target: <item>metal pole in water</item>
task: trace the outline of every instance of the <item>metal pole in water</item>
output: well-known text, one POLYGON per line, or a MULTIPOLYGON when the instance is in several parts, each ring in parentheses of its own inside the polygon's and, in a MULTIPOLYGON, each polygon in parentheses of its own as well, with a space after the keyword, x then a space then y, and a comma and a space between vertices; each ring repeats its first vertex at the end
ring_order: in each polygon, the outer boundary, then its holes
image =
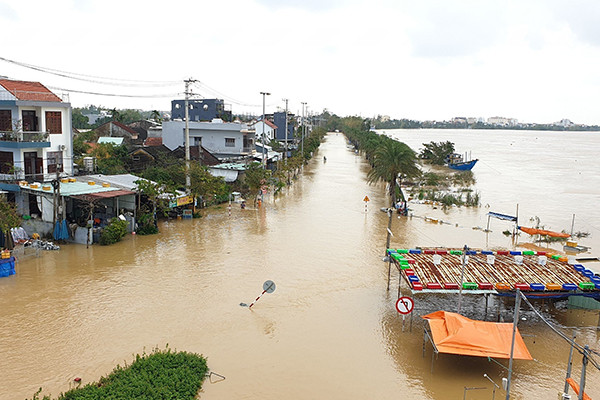
POLYGON ((574 341, 576 337, 576 333, 574 330, 573 334, 571 346, 569 356, 569 358, 567 370, 565 381, 564 393, 568 395, 569 385, 567 379, 571 377, 572 363, 573 351, 574 345, 574 341))
POLYGON ((516 334, 520 308, 521 298, 521 293, 520 288, 516 290, 515 304, 515 308, 513 320, 513 329, 511 347, 509 363, 506 390, 506 400, 510 400, 510 387, 512 375, 514 348, 516 334))
POLYGON ((463 260, 461 268, 461 276, 459 290, 458 310, 458 314, 462 313, 461 312, 462 293, 464 276, 464 270, 466 262, 466 257, 467 257, 466 253, 468 249, 468 245, 465 245, 464 248, 463 260))
POLYGON ((583 400, 584 396, 585 383, 586 377, 586 369, 588 362, 588 357, 589 349, 588 345, 585 345, 583 353, 582 367, 581 374, 579 389, 579 391, 578 400, 583 400))

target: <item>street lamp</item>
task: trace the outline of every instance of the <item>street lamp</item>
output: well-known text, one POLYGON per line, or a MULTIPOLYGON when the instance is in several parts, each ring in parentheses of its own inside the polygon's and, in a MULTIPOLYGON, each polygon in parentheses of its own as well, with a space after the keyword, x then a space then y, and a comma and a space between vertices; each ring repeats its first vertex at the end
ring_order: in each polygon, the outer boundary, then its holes
POLYGON ((260 93, 263 97, 263 103, 262 124, 262 159, 263 169, 267 168, 266 167, 265 152, 265 100, 265 96, 269 95, 272 93, 264 92, 260 92, 260 93))
POLYGON ((304 150, 303 145, 305 130, 305 121, 304 110, 307 103, 305 102, 301 102, 302 106, 302 123, 301 142, 301 153, 304 163, 304 150))

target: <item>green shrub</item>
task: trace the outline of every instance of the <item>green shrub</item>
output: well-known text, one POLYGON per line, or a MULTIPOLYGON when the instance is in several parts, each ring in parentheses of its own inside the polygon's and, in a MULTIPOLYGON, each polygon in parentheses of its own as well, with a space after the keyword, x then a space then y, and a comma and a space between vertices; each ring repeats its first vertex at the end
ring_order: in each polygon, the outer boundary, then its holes
MULTIPOLYGON (((136 355, 134 362, 130 365, 122 367, 118 365, 108 376, 100 378, 98 382, 89 383, 83 387, 70 390, 60 395, 56 400, 80 400, 103 399, 125 400, 134 399, 196 399, 208 371, 206 360, 203 356, 192 353, 182 352, 173 352, 169 349, 163 350, 154 349, 151 354, 136 355)), ((40 391, 34 395, 33 400, 38 400, 40 391)), ((41 400, 50 400, 50 396, 44 396, 41 400)))
POLYGON ((101 234, 100 239, 100 245, 109 245, 120 241, 122 237, 126 236, 127 230, 128 222, 122 220, 118 218, 113 218, 109 225, 104 228, 101 234))

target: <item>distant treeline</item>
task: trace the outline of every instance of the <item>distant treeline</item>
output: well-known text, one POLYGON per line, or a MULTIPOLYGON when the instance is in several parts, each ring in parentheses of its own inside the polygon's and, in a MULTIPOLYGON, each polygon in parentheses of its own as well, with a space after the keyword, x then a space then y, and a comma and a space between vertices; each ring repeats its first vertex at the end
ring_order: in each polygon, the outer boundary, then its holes
POLYGON ((600 126, 596 125, 573 125, 568 127, 552 124, 518 124, 513 126, 490 124, 483 122, 470 123, 465 123, 446 121, 425 121, 425 122, 407 119, 394 119, 385 121, 373 120, 374 128, 377 129, 419 129, 424 128, 447 129, 495 129, 518 130, 533 130, 556 131, 600 131, 600 126))

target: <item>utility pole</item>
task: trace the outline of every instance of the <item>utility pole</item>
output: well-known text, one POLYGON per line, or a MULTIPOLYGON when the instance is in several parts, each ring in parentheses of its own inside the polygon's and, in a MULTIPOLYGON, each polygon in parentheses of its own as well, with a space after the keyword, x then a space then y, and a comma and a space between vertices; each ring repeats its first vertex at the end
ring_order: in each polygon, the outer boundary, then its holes
POLYGON ((265 96, 269 95, 272 93, 264 92, 260 92, 260 93, 263 97, 263 103, 262 124, 262 136, 261 134, 262 140, 262 166, 264 170, 266 168, 265 151, 265 127, 266 123, 265 118, 265 96))
POLYGON ((283 99, 285 102, 285 153, 284 158, 286 161, 287 163, 288 143, 288 99, 283 99))
POLYGON ((305 130, 305 111, 304 113, 306 102, 301 102, 302 106, 302 121, 301 128, 302 126, 301 139, 301 153, 304 163, 304 149, 303 145, 305 130))
POLYGON ((519 317, 520 306, 521 300, 521 292, 519 288, 516 291, 515 303, 515 307, 513 321, 513 327, 511 347, 509 363, 508 371, 508 375, 506 389, 506 400, 510 400, 510 388, 512 375, 513 359, 514 351, 515 339, 519 317))
POLYGON ((189 122, 189 84, 196 81, 190 78, 184 81, 185 83, 185 100, 184 104, 185 110, 185 148, 186 170, 186 189, 189 194, 190 191, 191 184, 190 171, 190 153, 189 122))

